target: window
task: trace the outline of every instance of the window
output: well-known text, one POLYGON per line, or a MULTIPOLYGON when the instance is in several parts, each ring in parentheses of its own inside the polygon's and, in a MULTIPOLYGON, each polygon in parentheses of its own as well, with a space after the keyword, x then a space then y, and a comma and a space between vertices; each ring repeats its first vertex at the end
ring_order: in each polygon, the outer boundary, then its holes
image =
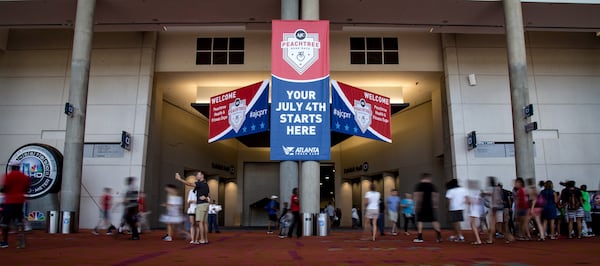
POLYGON ((235 64, 244 64, 244 38, 197 38, 196 65, 212 65, 235 64))
POLYGON ((377 37, 352 37, 350 40, 350 60, 351 64, 399 64, 398 47, 398 42, 397 38, 377 37))

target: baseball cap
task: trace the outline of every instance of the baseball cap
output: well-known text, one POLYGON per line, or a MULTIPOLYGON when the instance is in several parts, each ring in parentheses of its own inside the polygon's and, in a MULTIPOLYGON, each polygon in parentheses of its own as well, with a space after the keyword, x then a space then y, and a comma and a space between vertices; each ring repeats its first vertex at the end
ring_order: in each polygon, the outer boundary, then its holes
POLYGON ((278 197, 279 196, 273 195, 269 198, 273 199, 277 199, 278 197))

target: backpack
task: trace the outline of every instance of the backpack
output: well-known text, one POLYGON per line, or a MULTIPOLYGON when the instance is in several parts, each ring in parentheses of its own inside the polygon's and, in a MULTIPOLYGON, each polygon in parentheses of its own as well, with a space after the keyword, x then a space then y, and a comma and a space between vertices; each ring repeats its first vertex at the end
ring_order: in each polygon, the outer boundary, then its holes
POLYGON ((578 196, 577 198, 577 190, 575 189, 571 189, 573 190, 569 190, 569 193, 567 205, 568 210, 576 210, 582 207, 581 201, 580 201, 578 196))

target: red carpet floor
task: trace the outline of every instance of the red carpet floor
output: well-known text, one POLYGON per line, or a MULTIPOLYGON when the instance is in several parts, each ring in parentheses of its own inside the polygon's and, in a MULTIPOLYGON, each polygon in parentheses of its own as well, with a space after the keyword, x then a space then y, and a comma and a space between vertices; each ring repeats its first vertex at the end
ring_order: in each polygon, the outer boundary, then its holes
MULTIPOLYGON (((10 235, 8 248, 0 249, 0 265, 182 265, 437 265, 502 265, 511 266, 534 265, 600 265, 600 237, 577 239, 565 239, 540 241, 523 241, 507 244, 501 239, 496 239, 496 243, 474 246, 469 244, 474 236, 466 234, 468 242, 458 243, 446 241, 436 244, 432 230, 426 231, 424 243, 413 243, 414 234, 410 236, 399 235, 378 237, 375 242, 360 240, 363 236, 361 231, 344 230, 334 231, 327 237, 307 237, 287 239, 280 239, 275 235, 268 235, 262 230, 223 230, 221 234, 209 234, 210 243, 206 245, 191 245, 183 239, 175 239, 172 243, 160 240, 165 231, 155 231, 143 234, 140 241, 133 241, 122 235, 117 238, 102 235, 96 236, 87 231, 67 235, 57 234, 48 234, 42 231, 35 231, 28 234, 28 245, 26 249, 16 249, 15 235, 10 235)), ((449 231, 443 231, 445 238, 449 237, 449 231)))

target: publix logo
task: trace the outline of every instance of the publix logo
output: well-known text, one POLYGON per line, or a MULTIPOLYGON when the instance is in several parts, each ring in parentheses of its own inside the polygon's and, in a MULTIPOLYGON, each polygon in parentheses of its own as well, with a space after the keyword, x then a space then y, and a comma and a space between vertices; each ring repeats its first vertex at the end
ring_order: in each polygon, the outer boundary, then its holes
MULTIPOLYGON (((26 195, 27 198, 37 198, 45 195, 48 193, 55 193, 59 191, 62 171, 62 156, 60 152, 53 147, 43 144, 29 144, 19 148, 18 150, 14 152, 8 161, 11 161, 15 160, 20 162, 20 171, 30 177, 31 185, 26 195)), ((7 167, 6 172, 10 171, 10 167, 7 167)))

